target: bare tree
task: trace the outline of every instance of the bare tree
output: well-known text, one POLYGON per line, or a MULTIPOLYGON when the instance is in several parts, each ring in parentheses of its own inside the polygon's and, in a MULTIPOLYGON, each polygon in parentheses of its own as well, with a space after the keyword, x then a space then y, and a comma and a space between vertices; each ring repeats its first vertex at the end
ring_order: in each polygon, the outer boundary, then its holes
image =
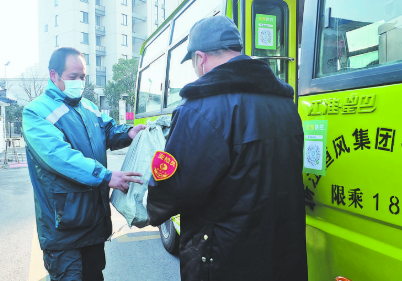
POLYGON ((21 79, 20 85, 21 87, 25 92, 28 98, 28 102, 33 100, 41 94, 42 94, 46 87, 46 85, 44 81, 48 81, 43 77, 41 77, 41 76, 38 69, 30 69, 29 71, 24 74, 22 74, 21 79))

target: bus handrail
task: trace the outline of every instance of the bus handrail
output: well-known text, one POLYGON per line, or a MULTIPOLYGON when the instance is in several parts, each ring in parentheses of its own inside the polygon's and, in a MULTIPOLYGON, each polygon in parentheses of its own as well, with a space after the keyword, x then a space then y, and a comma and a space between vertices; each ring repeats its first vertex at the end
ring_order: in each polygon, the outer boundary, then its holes
POLYGON ((251 56, 252 59, 256 59, 260 60, 267 59, 272 59, 285 60, 293 62, 295 61, 295 58, 291 57, 274 56, 269 56, 261 57, 255 56, 251 56))

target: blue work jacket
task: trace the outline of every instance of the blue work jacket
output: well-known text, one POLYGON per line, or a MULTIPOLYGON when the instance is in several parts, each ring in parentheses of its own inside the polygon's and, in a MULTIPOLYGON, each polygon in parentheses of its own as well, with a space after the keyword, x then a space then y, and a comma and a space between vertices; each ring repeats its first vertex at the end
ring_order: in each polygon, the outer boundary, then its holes
POLYGON ((40 243, 42 250, 64 250, 73 249, 104 242, 112 233, 109 197, 109 183, 112 173, 107 167, 107 149, 115 150, 129 146, 132 140, 128 135, 128 130, 132 127, 125 125, 117 126, 114 120, 105 114, 100 112, 94 104, 85 98, 70 99, 49 80, 45 93, 27 105, 23 112, 23 128, 26 145, 29 172, 34 191, 34 195, 37 229, 40 243))

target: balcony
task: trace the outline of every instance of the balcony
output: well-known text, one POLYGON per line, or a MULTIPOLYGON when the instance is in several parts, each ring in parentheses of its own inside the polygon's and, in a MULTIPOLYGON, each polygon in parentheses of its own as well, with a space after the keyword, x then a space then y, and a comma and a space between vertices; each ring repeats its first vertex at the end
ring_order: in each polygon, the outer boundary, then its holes
POLYGON ((103 36, 105 36, 105 28, 104 26, 100 26, 96 25, 95 27, 96 35, 103 36))
POLYGON ((132 2, 132 6, 136 6, 137 5, 146 3, 146 0, 133 0, 132 2))
POLYGON ((137 21, 145 22, 147 17, 134 12, 134 7, 133 10, 132 14, 133 24, 136 20, 137 21))
POLYGON ((132 43, 136 43, 145 41, 147 38, 147 36, 145 35, 140 34, 135 32, 133 32, 132 35, 132 43))
POLYGON ((96 55, 100 56, 104 56, 106 55, 106 51, 105 47, 101 46, 96 46, 96 55))
POLYGON ((101 16, 105 16, 105 6, 97 5, 95 5, 95 14, 101 16))
POLYGON ((96 66, 96 75, 99 76, 106 76, 106 67, 102 66, 96 66))

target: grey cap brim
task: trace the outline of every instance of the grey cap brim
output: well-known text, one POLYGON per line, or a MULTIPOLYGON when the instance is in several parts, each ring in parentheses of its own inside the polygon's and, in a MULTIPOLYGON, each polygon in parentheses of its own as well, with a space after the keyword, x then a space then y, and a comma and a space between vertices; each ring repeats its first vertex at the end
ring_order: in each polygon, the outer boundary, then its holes
POLYGON ((181 64, 186 61, 191 59, 192 57, 192 52, 187 52, 186 56, 185 56, 181 62, 181 64))

